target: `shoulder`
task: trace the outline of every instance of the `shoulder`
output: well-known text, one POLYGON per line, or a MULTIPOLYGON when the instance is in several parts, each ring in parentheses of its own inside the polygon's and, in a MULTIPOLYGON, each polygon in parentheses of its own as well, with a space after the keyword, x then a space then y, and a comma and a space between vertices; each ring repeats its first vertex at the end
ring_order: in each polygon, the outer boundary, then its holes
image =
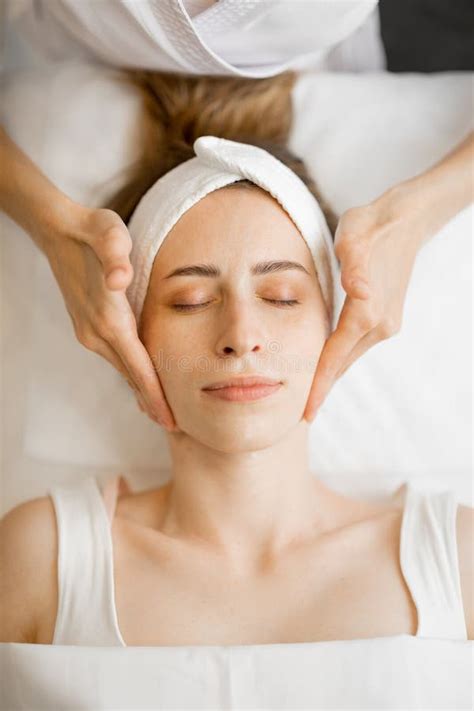
POLYGON ((474 640, 474 508, 459 504, 457 508, 456 523, 456 530, 459 570, 467 631, 469 640, 474 640))
POLYGON ((124 520, 142 526, 153 528, 157 527, 157 523, 162 518, 170 491, 170 483, 160 487, 138 492, 127 492, 118 495, 115 512, 115 519, 124 520))
POLYGON ((0 618, 0 642, 35 642, 38 622, 43 614, 57 601, 57 540, 56 521, 53 503, 49 496, 44 496, 19 504, 4 515, 0 520, 0 607, 5 613, 0 618))

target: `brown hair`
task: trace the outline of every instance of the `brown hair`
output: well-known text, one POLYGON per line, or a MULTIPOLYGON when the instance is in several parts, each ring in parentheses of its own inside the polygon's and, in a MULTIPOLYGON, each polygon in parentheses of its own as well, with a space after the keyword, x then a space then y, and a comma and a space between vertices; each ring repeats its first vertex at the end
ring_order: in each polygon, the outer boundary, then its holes
MULTIPOLYGON (((285 164, 303 181, 319 202, 333 236, 337 225, 337 217, 325 200, 302 160, 286 147, 292 123, 292 99, 291 92, 297 77, 296 72, 288 71, 273 77, 258 79, 222 76, 201 76, 140 70, 123 72, 118 76, 122 81, 139 89, 143 103, 140 132, 143 137, 141 154, 136 162, 128 169, 125 183, 121 189, 108 200, 106 207, 115 210, 127 223, 142 196, 160 177, 178 165, 194 156, 193 143, 201 135, 212 135, 258 146, 265 149, 285 164)), ((257 188, 255 184, 246 179, 229 184, 226 188, 238 187, 257 188)))

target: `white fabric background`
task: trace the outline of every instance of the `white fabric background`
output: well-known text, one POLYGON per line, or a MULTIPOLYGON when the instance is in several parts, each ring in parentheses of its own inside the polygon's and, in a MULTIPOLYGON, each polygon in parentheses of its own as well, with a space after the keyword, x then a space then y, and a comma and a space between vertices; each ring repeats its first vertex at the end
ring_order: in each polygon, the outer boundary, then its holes
MULTIPOLYGON (((419 253, 407 295, 402 332, 373 348, 337 382, 311 428, 310 460, 313 471, 334 488, 355 495, 373 497, 388 493, 408 479, 433 488, 453 488, 466 504, 472 500, 471 463, 471 243, 472 209, 468 208, 442 230, 419 253)), ((4 253, 2 278, 5 409, 4 432, 4 510, 18 502, 44 493, 50 484, 123 471, 137 490, 167 479, 169 463, 165 434, 140 413, 127 386, 108 363, 76 342, 69 316, 48 264, 24 233, 2 216, 4 253)), ((360 75, 303 74, 295 90, 295 123, 291 144, 305 158, 328 197, 338 211, 374 198, 391 184, 421 171, 455 145, 469 129, 472 76, 463 73, 427 76, 374 74, 360 75)), ((134 124, 137 108, 136 97, 114 82, 114 71, 67 62, 45 74, 26 71, 8 80, 4 93, 7 129, 57 184, 77 200, 96 205, 122 180, 121 169, 134 158, 138 139, 134 124)))

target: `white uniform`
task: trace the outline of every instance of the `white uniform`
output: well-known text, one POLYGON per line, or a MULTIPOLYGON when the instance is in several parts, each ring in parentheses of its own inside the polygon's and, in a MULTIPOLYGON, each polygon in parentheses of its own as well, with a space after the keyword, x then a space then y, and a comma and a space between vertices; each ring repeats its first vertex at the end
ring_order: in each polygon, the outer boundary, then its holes
POLYGON ((377 5, 377 0, 209 0, 7 0, 7 20, 15 23, 19 31, 26 36, 31 46, 50 59, 59 60, 75 57, 121 67, 180 72, 190 74, 237 75, 256 78, 275 75, 287 69, 376 70, 385 68, 385 56, 380 37, 377 5))

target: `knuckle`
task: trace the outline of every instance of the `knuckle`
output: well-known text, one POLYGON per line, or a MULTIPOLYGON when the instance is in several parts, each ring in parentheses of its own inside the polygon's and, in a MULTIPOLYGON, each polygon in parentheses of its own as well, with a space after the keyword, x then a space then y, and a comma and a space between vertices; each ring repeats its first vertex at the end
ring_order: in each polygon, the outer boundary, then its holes
POLYGON ((344 221, 351 222, 357 219, 360 215, 360 209, 358 206, 354 206, 349 208, 344 212, 343 217, 344 221))
POLYGON ((87 350, 97 351, 97 339, 93 332, 86 328, 81 327, 77 327, 75 330, 76 336, 79 341, 87 350))
POLYGON ((366 233, 350 231, 341 232, 338 240, 335 243, 334 251, 339 259, 344 255, 350 256, 351 254, 359 256, 361 248, 368 246, 370 241, 370 235, 366 233))
POLYGON ((100 240, 100 246, 104 254, 109 260, 115 258, 120 255, 122 250, 121 245, 119 240, 116 236, 111 233, 106 233, 108 234, 102 236, 100 240))
POLYGON ((345 285, 350 285, 353 280, 360 277, 360 269, 358 265, 345 269, 342 274, 342 279, 345 285))
POLYGON ((102 316, 97 319, 96 326, 97 331, 102 338, 106 341, 110 343, 115 343, 117 340, 117 328, 115 322, 108 316, 102 316))
POLYGON ((102 250, 110 250, 111 245, 115 242, 115 235, 112 229, 108 229, 103 231, 96 235, 95 242, 96 247, 102 250))
POLYGON ((389 338, 399 332, 401 328, 401 324, 400 320, 393 317, 388 316, 380 323, 378 327, 378 331, 380 335, 383 339, 389 338))
POLYGON ((361 331, 364 332, 368 332, 372 330, 377 325, 373 317, 369 315, 365 315, 360 318, 358 323, 361 331))
POLYGON ((339 248, 342 246, 346 246, 352 242, 356 238, 357 234, 353 228, 350 224, 346 224, 347 222, 344 217, 343 217, 339 223, 335 240, 335 246, 339 248))
POLYGON ((370 331, 377 327, 380 323, 380 314, 378 309, 374 306, 368 306, 360 316, 358 320, 358 323, 361 329, 366 332, 370 331))
POLYGON ((104 242, 108 245, 115 245, 119 248, 131 246, 132 242, 130 235, 126 229, 124 229, 122 225, 118 224, 112 226, 107 230, 103 233, 102 238, 104 242))
POLYGON ((94 312, 93 321, 93 327, 102 339, 106 341, 114 340, 117 329, 116 319, 110 307, 106 304, 99 304, 94 312))

